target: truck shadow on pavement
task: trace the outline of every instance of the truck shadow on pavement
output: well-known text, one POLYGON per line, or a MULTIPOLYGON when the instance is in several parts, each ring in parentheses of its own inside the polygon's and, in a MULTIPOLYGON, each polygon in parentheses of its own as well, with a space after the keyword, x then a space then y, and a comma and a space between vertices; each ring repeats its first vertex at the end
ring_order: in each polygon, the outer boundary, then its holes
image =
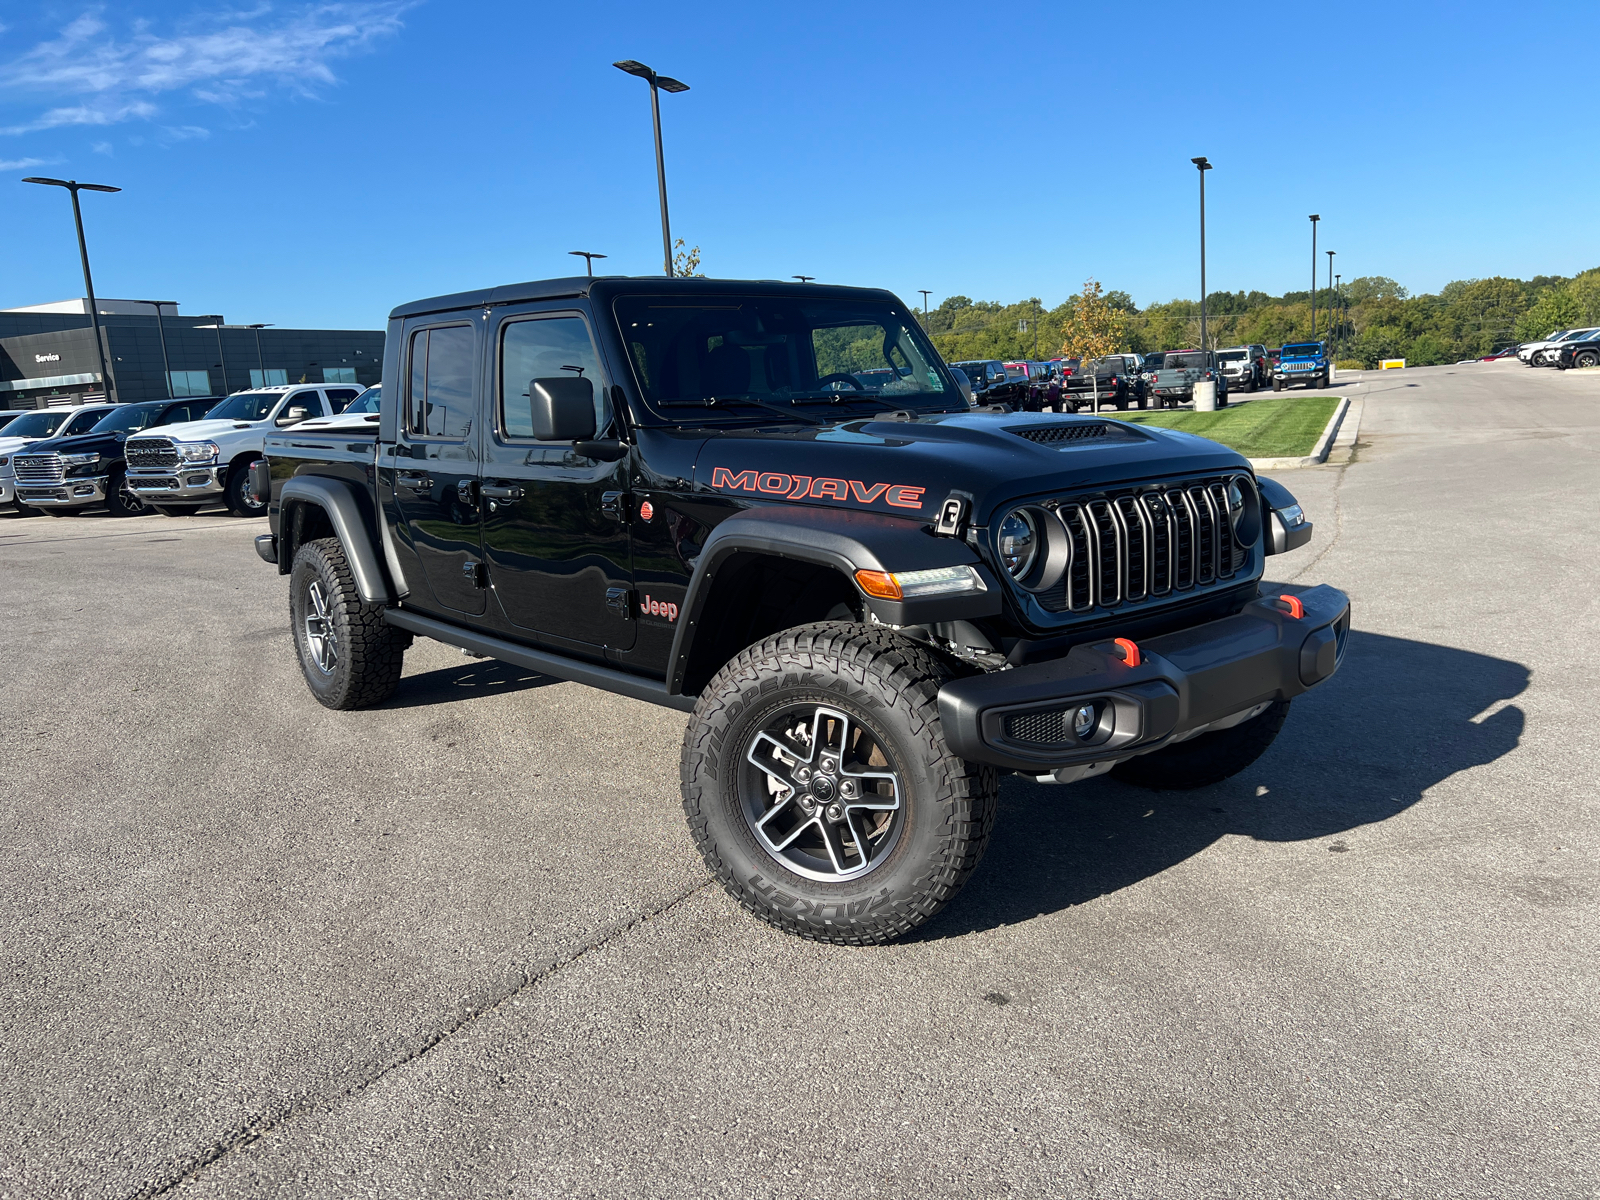
MULTIPOLYGON (((1002 777, 998 821, 986 858, 962 893, 912 940, 940 939, 1015 924, 1095 899, 1155 876, 1231 834, 1278 842, 1333 838, 1390 818, 1416 803, 1427 789, 1462 771, 1491 762, 1517 747, 1525 724, 1522 710, 1504 703, 1525 690, 1531 673, 1525 665, 1458 649, 1355 631, 1338 675, 1296 702, 1277 741, 1253 766, 1220 784, 1187 792, 1145 790, 1109 778, 1068 785, 1041 785, 1017 776, 1002 777)), ((1330 850, 1359 848, 1359 836, 1332 842, 1330 850)))
POLYGON ((457 665, 403 678, 395 695, 378 708, 383 709, 402 709, 463 700, 476 696, 504 694, 561 683, 560 679, 543 675, 525 668, 491 659, 470 660, 457 665))

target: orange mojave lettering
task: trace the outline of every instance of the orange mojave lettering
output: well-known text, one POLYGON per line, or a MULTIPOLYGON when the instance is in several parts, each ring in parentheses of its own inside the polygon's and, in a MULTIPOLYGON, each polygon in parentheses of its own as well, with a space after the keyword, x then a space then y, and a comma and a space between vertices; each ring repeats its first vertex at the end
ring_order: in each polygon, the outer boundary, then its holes
POLYGON ((797 499, 808 498, 838 501, 854 500, 862 504, 872 504, 881 500, 891 506, 920 510, 925 488, 881 483, 868 485, 860 481, 747 470, 736 472, 721 466, 713 468, 712 487, 716 488, 797 499))

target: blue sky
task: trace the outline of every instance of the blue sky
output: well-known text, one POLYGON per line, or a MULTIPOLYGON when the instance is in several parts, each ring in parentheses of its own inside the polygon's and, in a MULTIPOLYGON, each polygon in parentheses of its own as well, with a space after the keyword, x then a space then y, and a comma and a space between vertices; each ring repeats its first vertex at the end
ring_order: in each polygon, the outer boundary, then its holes
POLYGON ((602 250, 616 273, 660 272, 660 238, 646 86, 609 65, 633 57, 691 84, 691 92, 662 98, 674 233, 701 247, 707 273, 887 286, 902 295, 1058 302, 1092 276, 1145 302, 1198 294, 1195 154, 1208 154, 1208 286, 1277 292, 1307 286, 1311 211, 1343 277, 1386 274, 1421 292, 1456 278, 1569 274, 1600 264, 1596 152, 1578 131, 1591 115, 1592 73, 1561 50, 1592 45, 1599 20, 1585 5, 1345 4, 1331 29, 1326 5, 1225 4, 601 4, 393 2, 217 4, 0 0, 0 227, 6 231, 0 307, 82 294, 66 195, 17 182, 34 173, 121 185, 122 195, 84 197, 97 290, 103 295, 180 300, 186 311, 289 326, 377 328, 392 305, 439 292, 574 272, 568 249, 602 250))

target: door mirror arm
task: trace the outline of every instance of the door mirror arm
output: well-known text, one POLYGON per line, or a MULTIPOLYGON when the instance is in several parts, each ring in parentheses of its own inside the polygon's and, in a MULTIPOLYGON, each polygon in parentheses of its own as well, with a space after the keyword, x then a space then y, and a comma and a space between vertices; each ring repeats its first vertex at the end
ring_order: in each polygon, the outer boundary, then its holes
POLYGON ((601 461, 614 462, 621 460, 626 454, 629 447, 618 439, 580 440, 573 443, 573 451, 582 456, 601 461))

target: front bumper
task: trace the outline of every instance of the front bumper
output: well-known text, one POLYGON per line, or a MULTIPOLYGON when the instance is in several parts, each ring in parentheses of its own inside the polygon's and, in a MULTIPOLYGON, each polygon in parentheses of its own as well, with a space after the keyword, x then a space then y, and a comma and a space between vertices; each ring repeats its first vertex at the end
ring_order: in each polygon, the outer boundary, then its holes
POLYGON ((0 477, 0 504, 7 504, 15 499, 15 484, 14 479, 6 477, 0 477))
POLYGON ((27 506, 42 508, 50 507, 61 508, 85 506, 105 502, 108 476, 82 477, 67 476, 60 484, 17 484, 15 498, 27 506))
POLYGON ((169 501, 196 501, 219 495, 225 491, 227 467, 213 464, 199 464, 169 468, 129 471, 127 477, 129 488, 144 499, 160 502, 169 501))
POLYGON ((1288 589, 1304 609, 1298 618, 1275 596, 1261 596, 1238 614, 1138 643, 1139 665, 1130 666, 1118 644, 1108 641, 1076 647, 1061 659, 952 681, 940 689, 939 704, 944 733, 953 750, 963 758, 1035 775, 1118 761, 1227 724, 1274 701, 1296 697, 1334 674, 1343 658, 1350 622, 1349 600, 1343 592, 1325 585, 1303 590, 1288 589), (1074 730, 1074 715, 1085 707, 1093 711, 1092 729, 1082 738, 1074 730))

